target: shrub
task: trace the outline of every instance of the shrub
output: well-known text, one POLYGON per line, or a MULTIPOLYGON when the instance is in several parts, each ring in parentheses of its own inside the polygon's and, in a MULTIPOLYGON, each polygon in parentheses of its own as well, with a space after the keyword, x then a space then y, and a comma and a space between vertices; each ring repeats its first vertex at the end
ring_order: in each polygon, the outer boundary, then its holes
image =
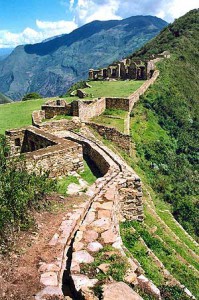
POLYGON ((9 157, 9 148, 7 144, 6 140, 4 136, 0 136, 0 240, 4 241, 7 231, 13 232, 13 230, 23 228, 27 226, 29 222, 30 218, 30 214, 29 213, 31 209, 38 209, 46 203, 43 200, 46 194, 51 191, 55 188, 55 182, 48 178, 48 173, 38 176, 34 173, 28 174, 25 168, 23 157, 13 158, 9 157))
POLYGON ((24 96, 22 99, 22 101, 24 101, 38 99, 42 98, 43 97, 39 94, 35 92, 31 92, 33 93, 29 93, 25 95, 24 96))

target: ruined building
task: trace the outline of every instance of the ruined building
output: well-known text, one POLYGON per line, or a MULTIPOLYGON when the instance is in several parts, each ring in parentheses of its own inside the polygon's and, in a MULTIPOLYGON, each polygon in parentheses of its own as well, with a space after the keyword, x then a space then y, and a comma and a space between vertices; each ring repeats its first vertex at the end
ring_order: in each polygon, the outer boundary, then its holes
POLYGON ((164 51, 163 53, 157 55, 153 55, 150 60, 130 59, 131 58, 124 59, 111 65, 110 65, 106 68, 96 70, 92 69, 89 70, 89 79, 92 80, 116 79, 127 80, 125 79, 138 80, 146 80, 151 78, 155 70, 155 59, 158 58, 169 58, 170 56, 169 52, 168 51, 164 51))

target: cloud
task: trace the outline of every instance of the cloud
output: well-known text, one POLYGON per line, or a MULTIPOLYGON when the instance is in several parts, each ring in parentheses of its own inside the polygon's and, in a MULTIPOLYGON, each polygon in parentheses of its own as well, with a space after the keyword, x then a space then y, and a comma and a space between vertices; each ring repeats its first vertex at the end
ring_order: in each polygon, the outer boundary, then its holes
POLYGON ((168 8, 168 14, 167 12, 166 16, 168 15, 171 19, 172 20, 179 17, 183 15, 187 12, 191 10, 199 7, 199 3, 198 0, 191 0, 185 1, 179 0, 175 0, 173 1, 169 1, 168 8))
POLYGON ((77 23, 76 25, 75 21, 65 21, 63 20, 55 22, 48 22, 44 21, 36 20, 36 24, 39 29, 43 31, 43 34, 49 37, 49 35, 52 36, 61 34, 65 33, 69 33, 75 29, 77 28, 77 23))
POLYGON ((78 24, 81 25, 90 22, 94 20, 105 20, 118 19, 122 19, 122 17, 118 13, 121 0, 100 0, 102 1, 96 0, 78 0, 78 1, 75 7, 73 5, 73 11, 75 15, 75 19, 78 24))
POLYGON ((176 18, 181 16, 190 10, 198 7, 198 0, 191 0, 187 1, 177 0, 117 0, 78 0, 76 4, 71 0, 73 2, 72 9, 75 15, 75 19, 78 25, 84 24, 93 20, 100 20, 119 19, 137 15, 152 15, 157 16, 171 22, 176 18))
POLYGON ((36 43, 51 37, 58 35, 69 33, 75 29, 77 28, 77 24, 73 21, 66 21, 62 20, 57 22, 49 22, 38 20, 36 20, 36 22, 37 30, 27 27, 23 32, 19 33, 13 33, 6 30, 0 30, 0 48, 14 47, 21 44, 29 44, 36 43))
POLYGON ((49 22, 40 20, 36 20, 36 30, 28 27, 21 33, 15 33, 4 30, 0 30, 0 48, 5 47, 14 47, 20 44, 36 43, 48 38, 65 33, 68 33, 77 28, 77 27, 94 20, 106 20, 127 18, 128 17, 138 15, 151 15, 159 17, 171 23, 176 18, 181 16, 190 10, 198 7, 198 0, 190 0, 186 1, 178 0, 59 0, 60 3, 66 11, 66 19, 72 19, 72 21, 63 20, 56 22, 49 22))

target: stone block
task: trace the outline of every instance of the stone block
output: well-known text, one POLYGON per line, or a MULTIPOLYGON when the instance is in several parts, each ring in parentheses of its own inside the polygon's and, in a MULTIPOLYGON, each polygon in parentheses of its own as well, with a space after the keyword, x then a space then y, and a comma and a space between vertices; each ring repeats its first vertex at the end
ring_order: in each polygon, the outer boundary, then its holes
POLYGON ((74 252, 73 254, 73 258, 72 258, 74 262, 79 263, 91 263, 95 260, 94 259, 86 250, 82 250, 80 251, 74 252))
POLYGON ((41 273, 40 282, 42 284, 48 286, 57 286, 58 284, 57 272, 46 272, 42 274, 41 273))
POLYGON ((103 299, 106 300, 114 300, 112 299, 122 300, 126 299, 131 300, 143 300, 143 298, 141 297, 126 284, 122 282, 117 282, 115 283, 107 284, 103 286, 103 299))

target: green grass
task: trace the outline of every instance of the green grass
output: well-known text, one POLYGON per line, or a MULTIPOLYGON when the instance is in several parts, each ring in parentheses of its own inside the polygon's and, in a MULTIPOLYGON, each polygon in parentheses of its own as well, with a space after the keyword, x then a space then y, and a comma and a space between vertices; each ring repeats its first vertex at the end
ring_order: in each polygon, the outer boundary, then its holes
MULTIPOLYGON (((41 105, 42 105, 47 101, 56 98, 46 98, 44 99, 32 100, 20 102, 16 102, 8 104, 4 104, 0 105, 0 134, 4 134, 5 130, 24 127, 32 124, 32 120, 31 115, 33 111, 41 109, 41 105)), ((63 99, 67 101, 68 102, 72 102, 70 101, 77 99, 75 98, 69 97, 63 99)))
POLYGON ((158 215, 161 217, 161 218, 169 227, 180 239, 182 241, 193 251, 198 255, 199 255, 199 247, 187 236, 182 228, 178 226, 174 220, 173 216, 168 212, 164 211, 157 210, 158 215))
MULTIPOLYGON (((165 242, 165 237, 163 232, 161 239, 151 233, 145 223, 141 224, 137 222, 126 222, 125 226, 131 230, 131 226, 136 229, 136 232, 131 234, 130 236, 123 235, 123 239, 126 240, 126 246, 132 251, 133 249, 133 254, 136 255, 138 260, 142 260, 142 256, 146 257, 146 251, 141 252, 141 250, 139 247, 137 253, 134 248, 139 241, 139 237, 140 235, 146 244, 154 253, 160 260, 173 276, 177 279, 183 284, 197 297, 199 296, 198 288, 199 280, 199 275, 184 262, 180 260, 178 254, 175 253, 170 245, 165 242)), ((150 270, 155 266, 150 265, 150 270)), ((149 272, 148 267, 147 268, 147 272, 149 272)), ((151 272, 149 275, 151 276, 151 272)))
POLYGON ((144 142, 146 144, 150 142, 150 143, 154 141, 160 140, 161 138, 168 142, 169 138, 165 130, 164 131, 158 123, 158 119, 153 112, 146 109, 142 104, 143 103, 139 103, 139 107, 137 104, 136 106, 131 114, 132 115, 131 122, 131 133, 133 141, 136 141, 136 143, 144 142))
POLYGON ((32 122, 31 113, 35 110, 36 110, 40 109, 42 104, 47 100, 43 99, 40 99, 38 100, 33 100, 21 102, 17 102, 13 103, 0 105, 0 134, 4 134, 5 130, 27 126, 32 124, 32 122))
POLYGON ((92 81, 88 83, 93 87, 91 88, 87 88, 83 90, 88 94, 87 98, 106 97, 127 97, 130 95, 140 87, 144 82, 145 81, 92 81))
POLYGON ((96 180, 97 179, 93 173, 91 171, 86 161, 84 159, 84 171, 80 173, 81 177, 87 182, 88 182, 89 185, 93 184, 96 180))
MULTIPOLYGON (((67 192, 66 194, 69 185, 72 183, 79 184, 78 178, 75 176, 64 176, 64 177, 58 180, 57 187, 58 193, 62 195, 67 195, 67 192)), ((84 171, 80 173, 79 173, 82 179, 84 179, 89 185, 93 184, 96 180, 96 178, 91 171, 88 165, 84 159, 84 171)))
POLYGON ((79 184, 79 182, 77 178, 78 177, 72 176, 64 176, 64 177, 58 180, 57 186, 57 190, 59 194, 63 195, 67 195, 67 190, 68 186, 72 183, 79 184))
POLYGON ((127 111, 119 109, 106 109, 103 113, 103 115, 108 116, 114 116, 119 117, 124 119, 124 117, 125 119, 128 113, 127 111))
POLYGON ((119 131, 122 132, 124 132, 124 120, 122 119, 117 119, 109 118, 106 116, 103 115, 96 117, 92 119, 92 121, 98 124, 104 125, 109 127, 113 127, 119 131))
POLYGON ((148 227, 149 228, 156 227, 156 231, 155 234, 161 238, 163 238, 168 247, 170 247, 173 249, 184 259, 191 265, 195 267, 198 271, 199 269, 199 264, 198 259, 193 257, 192 255, 189 251, 189 248, 186 248, 181 241, 182 240, 177 241, 174 236, 171 235, 169 230, 167 231, 163 225, 157 220, 156 215, 153 216, 152 213, 147 210, 147 207, 145 210, 145 223, 148 227))
POLYGON ((124 244, 134 257, 138 260, 141 266, 144 270, 147 277, 153 281, 157 286, 164 284, 165 281, 163 276, 161 272, 157 266, 155 264, 153 260, 148 254, 148 250, 147 249, 142 243, 139 239, 139 235, 133 232, 131 227, 128 226, 128 223, 122 223, 120 226, 122 239, 124 244))
POLYGON ((106 109, 104 113, 101 115, 92 119, 93 122, 107 126, 112 127, 123 133, 124 131, 124 126, 125 118, 127 117, 128 113, 127 111, 114 109, 106 109), (112 117, 109 117, 110 116, 112 117))

